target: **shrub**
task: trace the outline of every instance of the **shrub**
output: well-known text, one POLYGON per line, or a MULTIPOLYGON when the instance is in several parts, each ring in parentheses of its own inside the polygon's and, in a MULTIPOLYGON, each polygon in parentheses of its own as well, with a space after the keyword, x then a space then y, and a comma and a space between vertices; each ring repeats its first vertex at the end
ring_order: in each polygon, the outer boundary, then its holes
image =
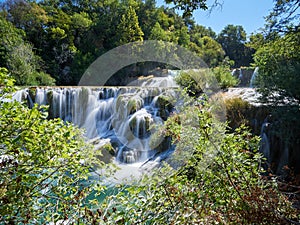
POLYGON ((229 67, 221 66, 212 69, 211 71, 207 69, 183 71, 176 76, 175 80, 178 85, 186 89, 187 93, 191 96, 198 96, 205 91, 207 85, 208 83, 211 89, 216 89, 220 88, 224 89, 230 87, 236 86, 238 83, 238 79, 231 75, 229 67))
POLYGON ((83 132, 70 124, 65 124, 61 119, 47 120, 47 116, 37 105, 29 109, 21 103, 16 101, 9 101, 10 92, 14 89, 13 82, 7 75, 7 70, 0 68, 0 86, 2 87, 0 95, 0 224, 43 224, 60 220, 75 219, 79 222, 85 213, 85 207, 92 207, 92 203, 86 205, 89 194, 95 190, 101 191, 104 188, 88 181, 88 177, 90 173, 89 169, 93 166, 101 167, 102 163, 95 158, 93 148, 85 143, 83 136, 83 132))
POLYGON ((225 224, 286 224, 289 219, 297 219, 297 211, 293 209, 290 202, 279 192, 275 182, 263 180, 260 173, 264 170, 260 167, 263 157, 257 152, 259 139, 251 134, 244 126, 236 129, 235 133, 227 133, 223 125, 216 122, 207 110, 207 106, 188 108, 180 114, 175 115, 167 120, 165 130, 166 134, 172 137, 176 144, 176 148, 173 159, 166 164, 150 174, 146 175, 140 183, 134 183, 129 187, 119 187, 125 190, 103 204, 107 209, 102 218, 112 224, 225 224), (184 166, 175 169, 179 164, 184 166))
POLYGON ((239 81, 236 77, 232 76, 231 72, 229 67, 221 66, 215 68, 213 68, 212 71, 218 82, 220 87, 223 89, 225 89, 229 87, 233 87, 238 85, 239 81))

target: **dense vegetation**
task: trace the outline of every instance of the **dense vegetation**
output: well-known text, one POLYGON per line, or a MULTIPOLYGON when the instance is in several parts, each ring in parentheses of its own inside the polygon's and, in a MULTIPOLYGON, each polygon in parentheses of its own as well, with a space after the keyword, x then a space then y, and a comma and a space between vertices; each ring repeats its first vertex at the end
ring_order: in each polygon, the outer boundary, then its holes
MULTIPOLYGON (((264 169, 264 160, 258 152, 259 139, 242 126, 232 130, 216 120, 211 113, 211 107, 205 100, 196 98, 202 90, 185 75, 177 79, 186 87, 187 94, 192 96, 193 105, 187 101, 181 112, 170 117, 160 131, 171 138, 177 147, 174 155, 166 163, 140 182, 124 186, 115 186, 119 194, 99 198, 106 187, 90 179, 91 171, 105 166, 91 146, 87 145, 80 130, 58 119, 48 120, 44 108, 36 106, 29 110, 23 103, 8 100, 15 89, 13 78, 17 85, 31 85, 76 84, 87 66, 103 53, 119 45, 134 41, 154 39, 174 42, 198 54, 211 66, 222 88, 237 84, 230 76, 229 66, 246 66, 253 61, 260 69, 255 83, 267 97, 271 93, 281 93, 275 103, 282 103, 282 97, 299 100, 299 43, 299 22, 292 16, 299 1, 275 1, 274 10, 267 19, 265 33, 252 35, 248 43, 242 26, 228 25, 218 36, 210 29, 197 24, 188 16, 196 8, 207 8, 206 0, 180 1, 171 1, 186 11, 183 18, 170 9, 156 6, 154 1, 74 1, 43 1, 7 0, 2 5, 0 16, 0 208, 0 224, 42 224, 60 221, 81 224, 280 224, 300 223, 299 210, 292 204, 290 196, 279 192, 275 176, 270 176, 264 169)), ((298 120, 292 114, 289 126, 294 126, 298 120)), ((294 105, 293 110, 299 112, 299 105, 294 105)))
MULTIPOLYGON (((204 60, 211 68, 225 63, 229 66, 229 58, 234 61, 234 66, 248 66, 252 62, 251 55, 253 49, 246 46, 246 34, 242 26, 228 25, 218 36, 212 29, 199 25, 190 17, 183 18, 172 9, 156 6, 154 0, 138 1, 80 1, 76 2, 70 1, 51 1, 45 0, 36 2, 23 0, 7 0, 2 3, 0 14, 0 36, 1 40, 0 47, 0 66, 8 68, 15 79, 17 85, 47 85, 55 83, 59 85, 76 85, 87 68, 97 57, 113 48, 129 42, 144 40, 160 40, 172 42, 181 46, 185 47, 194 52, 204 60)), ((159 65, 155 64, 152 69, 159 65)))
POLYGON ((141 182, 115 186, 117 193, 113 195, 106 192, 108 196, 104 200, 105 186, 88 177, 93 168, 104 168, 103 163, 97 161, 97 154, 85 143, 80 131, 69 124, 65 124, 59 119, 47 120, 42 108, 35 107, 30 109, 16 101, 5 101, 13 89, 13 81, 7 75, 6 69, 1 69, 1 99, 0 106, 1 154, 0 223, 5 224, 43 224, 49 222, 65 221, 72 224, 197 224, 205 223, 212 224, 251 224, 287 224, 298 219, 299 214, 285 196, 279 192, 275 180, 269 181, 262 176, 264 161, 258 151, 258 139, 242 126, 233 133, 228 133, 226 126, 215 119, 206 100, 191 100, 195 103, 192 107, 188 100, 179 114, 175 114, 167 120, 160 132, 172 138, 177 147, 175 153, 164 165, 145 176, 141 182))
POLYGON ((97 187, 97 183, 88 183, 88 177, 92 168, 101 166, 104 163, 96 159, 97 153, 93 151, 93 147, 87 144, 83 136, 83 132, 70 124, 65 124, 61 119, 47 120, 47 115, 42 109, 37 106, 29 110, 25 104, 15 101, 7 101, 10 97, 10 93, 14 90, 13 81, 7 74, 6 69, 0 68, 0 84, 1 88, 0 97, 0 196, 0 224, 22 224, 43 223, 47 221, 56 221, 60 218, 70 218, 80 215, 84 209, 81 205, 87 202, 86 197, 93 190, 103 191, 102 187, 97 187))

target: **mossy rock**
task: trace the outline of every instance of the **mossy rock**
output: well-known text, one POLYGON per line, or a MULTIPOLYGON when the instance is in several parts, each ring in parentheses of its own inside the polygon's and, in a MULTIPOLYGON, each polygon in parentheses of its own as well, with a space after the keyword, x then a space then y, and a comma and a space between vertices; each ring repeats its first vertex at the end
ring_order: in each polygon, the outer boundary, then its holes
POLYGON ((159 110, 158 113, 159 111, 159 115, 165 122, 169 116, 170 112, 174 109, 174 105, 171 103, 167 97, 160 95, 162 96, 158 96, 156 103, 155 107, 156 106, 159 110))
POLYGON ((163 152, 171 148, 172 142, 170 137, 164 137, 164 138, 161 142, 155 149, 157 152, 163 152))
POLYGON ((127 111, 130 113, 128 114, 132 114, 136 112, 142 108, 143 106, 143 101, 140 99, 135 98, 131 98, 127 103, 127 111))
POLYGON ((52 90, 48 90, 47 93, 47 104, 49 105, 48 114, 48 119, 52 119, 54 118, 53 109, 53 92, 52 90))
POLYGON ((116 153, 116 151, 112 145, 110 144, 112 143, 108 143, 104 145, 97 149, 94 150, 98 152, 96 153, 100 153, 96 155, 97 158, 105 163, 110 163, 113 159, 116 153))
POLYGON ((34 101, 36 96, 36 87, 31 87, 28 89, 28 93, 31 99, 34 101))
POLYGON ((256 106, 252 105, 248 102, 240 98, 233 98, 225 100, 226 112, 227 120, 229 121, 229 125, 233 130, 240 126, 244 124, 252 128, 253 133, 257 135, 260 135, 260 130, 261 126, 265 119, 270 113, 270 109, 269 107, 264 105, 256 106))
POLYGON ((27 92, 28 92, 27 100, 29 108, 30 107, 32 107, 32 106, 31 104, 35 102, 36 92, 36 87, 30 87, 27 92))
POLYGON ((139 110, 143 107, 143 101, 141 98, 137 98, 136 95, 132 94, 122 94, 121 96, 120 94, 116 100, 116 110, 119 112, 124 112, 126 109, 127 115, 133 114, 133 113, 138 111, 139 110))
POLYGON ((136 117, 132 117, 129 122, 129 125, 130 129, 134 135, 135 137, 142 138, 147 138, 149 137, 151 133, 150 130, 151 122, 152 120, 150 116, 144 116, 143 118, 138 120, 136 117), (137 130, 137 127, 139 127, 139 130, 137 130))

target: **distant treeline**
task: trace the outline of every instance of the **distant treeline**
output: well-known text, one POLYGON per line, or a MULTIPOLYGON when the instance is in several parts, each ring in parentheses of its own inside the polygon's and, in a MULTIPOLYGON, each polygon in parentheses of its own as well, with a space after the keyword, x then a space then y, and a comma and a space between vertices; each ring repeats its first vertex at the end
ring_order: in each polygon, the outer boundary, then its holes
POLYGON ((35 2, 23 0, 7 0, 1 4, 0 15, 0 67, 7 67, 18 85, 76 85, 89 65, 102 54, 115 47, 131 42, 143 40, 160 40, 172 42, 184 47, 197 54, 211 67, 223 65, 234 67, 249 66, 252 61, 252 56, 254 49, 248 46, 245 31, 242 26, 228 25, 218 35, 211 29, 198 24, 190 17, 183 17, 176 13, 174 9, 170 9, 163 6, 157 8, 155 0, 128 0, 122 1, 116 0, 106 1, 98 0, 92 1, 44 0, 35 2))

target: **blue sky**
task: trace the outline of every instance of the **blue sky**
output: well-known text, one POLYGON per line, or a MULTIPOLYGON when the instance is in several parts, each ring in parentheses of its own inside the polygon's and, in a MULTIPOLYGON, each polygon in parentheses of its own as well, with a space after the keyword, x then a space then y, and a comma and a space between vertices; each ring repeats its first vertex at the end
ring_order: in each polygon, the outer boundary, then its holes
MULTIPOLYGON (((197 23, 203 25, 207 27, 211 27, 217 34, 228 24, 238 25, 242 25, 246 32, 248 36, 252 33, 256 33, 259 31, 258 29, 264 26, 264 17, 268 15, 273 6, 273 0, 223 0, 223 4, 222 8, 218 8, 213 10, 209 16, 207 11, 198 10, 193 13, 193 16, 197 23)), ((157 0, 157 4, 160 5, 162 4, 163 0, 157 0)), ((207 0, 211 5, 212 0, 207 0)), ((222 0, 219 1, 222 2, 222 0)))

